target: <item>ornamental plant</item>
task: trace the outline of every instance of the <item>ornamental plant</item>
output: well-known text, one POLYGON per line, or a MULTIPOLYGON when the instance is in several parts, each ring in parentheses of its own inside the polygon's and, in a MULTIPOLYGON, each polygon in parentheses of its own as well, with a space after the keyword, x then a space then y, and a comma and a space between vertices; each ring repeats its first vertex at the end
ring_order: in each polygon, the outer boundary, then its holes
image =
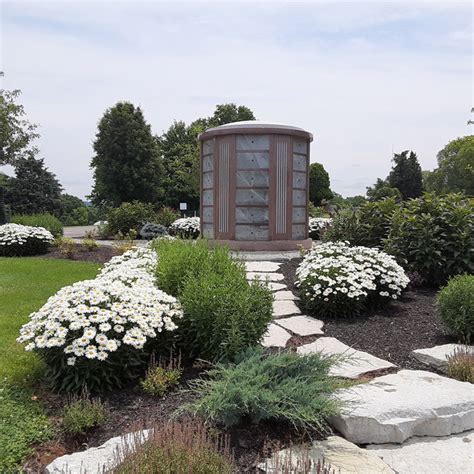
POLYGON ((382 305, 399 297, 402 291, 409 284, 409 279, 402 268, 396 262, 394 258, 379 250, 360 246, 352 247, 346 242, 335 242, 322 244, 314 247, 305 257, 296 272, 296 284, 299 288, 302 302, 308 311, 319 316, 341 317, 356 316, 370 307, 382 305))
POLYGON ((51 232, 55 238, 59 237, 63 235, 63 225, 59 219, 55 216, 49 213, 36 213, 34 214, 16 214, 12 215, 11 220, 12 223, 21 224, 21 225, 37 227, 42 227, 51 232))
POLYGON ((53 235, 47 230, 41 227, 26 226, 18 224, 5 224, 0 227, 0 256, 28 256, 42 254, 46 253, 51 245, 54 241, 53 235))
POLYGON ((77 398, 73 398, 65 405, 63 416, 63 427, 66 432, 73 435, 83 435, 106 421, 107 417, 107 407, 97 398, 89 398, 85 396, 77 398))
POLYGON ((176 220, 170 225, 169 229, 170 235, 175 235, 182 238, 190 238, 195 239, 199 237, 200 231, 200 217, 188 217, 186 218, 181 218, 176 220))
POLYGON ((309 237, 316 240, 320 240, 326 231, 332 224, 333 219, 325 217, 309 217, 309 237))
POLYGON ((113 235, 120 233, 124 235, 128 234, 131 231, 138 233, 145 223, 154 221, 156 217, 156 213, 153 205, 149 203, 145 203, 137 201, 125 202, 118 207, 111 210, 107 215, 108 227, 109 232, 113 235))
POLYGON ((96 279, 83 281, 63 288, 50 298, 40 310, 30 315, 30 321, 21 328, 18 342, 25 343, 27 351, 35 351, 47 364, 47 375, 57 391, 79 392, 85 388, 94 393, 113 389, 139 377, 145 371, 151 352, 159 353, 170 350, 169 334, 177 329, 177 321, 183 314, 176 299, 158 289, 154 284, 153 274, 157 256, 151 249, 134 250, 112 260, 102 271, 96 279))
POLYGON ((457 337, 463 342, 470 344, 474 337, 474 275, 460 275, 450 279, 447 285, 438 293, 436 305, 438 313, 449 331, 457 337))
POLYGON ((427 285, 436 287, 442 285, 452 276, 465 273, 474 273, 474 201, 459 194, 451 194, 444 196, 434 194, 425 194, 420 198, 407 201, 394 213, 390 230, 386 244, 386 251, 395 256, 410 271, 417 272, 427 285))
POLYGON ((141 229, 139 234, 141 238, 149 240, 167 235, 169 234, 166 227, 160 224, 152 223, 148 222, 141 229))

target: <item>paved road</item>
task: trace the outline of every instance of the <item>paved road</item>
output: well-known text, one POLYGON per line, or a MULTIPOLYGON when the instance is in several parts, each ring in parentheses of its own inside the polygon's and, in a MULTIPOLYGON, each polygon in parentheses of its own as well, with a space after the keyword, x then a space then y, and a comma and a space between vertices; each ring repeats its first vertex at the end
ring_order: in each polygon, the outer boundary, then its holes
POLYGON ((81 238, 85 236, 86 232, 91 231, 93 231, 97 228, 93 225, 89 225, 87 226, 70 226, 64 227, 64 235, 65 237, 76 238, 81 238))

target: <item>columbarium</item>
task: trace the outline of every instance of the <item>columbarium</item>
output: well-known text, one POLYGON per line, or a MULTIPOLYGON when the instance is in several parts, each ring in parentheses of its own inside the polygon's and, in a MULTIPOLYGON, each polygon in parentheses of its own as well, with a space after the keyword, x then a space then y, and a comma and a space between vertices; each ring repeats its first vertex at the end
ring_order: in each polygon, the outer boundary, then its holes
POLYGON ((201 235, 212 242, 224 244, 235 250, 291 250, 310 246, 312 241, 308 237, 308 201, 310 145, 312 134, 298 127, 254 121, 232 123, 209 129, 198 136, 201 143, 201 235))

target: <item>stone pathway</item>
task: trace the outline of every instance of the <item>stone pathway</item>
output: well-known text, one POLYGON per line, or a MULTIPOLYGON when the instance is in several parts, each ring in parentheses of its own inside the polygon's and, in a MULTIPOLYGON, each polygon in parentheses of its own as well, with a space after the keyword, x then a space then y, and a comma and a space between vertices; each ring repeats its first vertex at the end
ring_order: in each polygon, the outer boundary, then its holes
MULTIPOLYGON (((339 473, 380 474, 455 474, 472 472, 474 447, 474 385, 445 377, 428 371, 404 370, 383 376, 377 371, 398 370, 395 365, 365 352, 353 349, 335 338, 324 337, 323 322, 302 314, 295 302, 299 299, 289 290, 280 271, 281 260, 298 257, 297 252, 243 253, 235 254, 244 259, 248 280, 258 278, 265 281, 274 294, 273 319, 262 341, 262 346, 284 348, 292 337, 319 336, 314 342, 299 345, 297 352, 301 354, 320 352, 342 356, 341 362, 330 371, 333 376, 355 379, 370 373, 376 376, 371 381, 336 391, 335 397, 346 403, 346 409, 338 416, 332 418, 329 423, 345 437, 332 436, 322 441, 316 441, 310 446, 293 446, 291 450, 293 461, 301 464, 311 460, 316 463, 323 458, 339 473), (357 444, 368 445, 362 449, 357 444)), ((121 444, 123 438, 116 437, 99 447, 58 458, 46 468, 46 473, 68 472, 67 467, 75 472, 87 466, 90 472, 103 472, 98 469, 111 459, 111 448, 121 444)), ((447 356, 460 346, 451 344, 414 351, 414 357, 437 370, 444 370, 447 356)), ((274 474, 281 472, 272 459, 259 466, 266 472, 274 474)), ((280 460, 287 458, 288 450, 277 453, 280 460)))
POLYGON ((474 347, 460 344, 446 344, 424 349, 418 349, 413 351, 414 357, 424 364, 442 372, 446 372, 448 357, 452 356, 457 351, 466 351, 474 354, 474 347))

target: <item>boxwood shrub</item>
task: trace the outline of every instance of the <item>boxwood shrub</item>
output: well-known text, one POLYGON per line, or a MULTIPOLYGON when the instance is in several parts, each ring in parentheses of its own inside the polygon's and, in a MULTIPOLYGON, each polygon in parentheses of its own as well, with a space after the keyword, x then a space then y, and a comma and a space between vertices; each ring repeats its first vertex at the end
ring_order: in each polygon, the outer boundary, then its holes
POLYGON ((474 332, 474 275, 459 275, 450 279, 448 283, 437 295, 437 308, 441 318, 449 330, 463 342, 469 343, 473 340, 474 332))

